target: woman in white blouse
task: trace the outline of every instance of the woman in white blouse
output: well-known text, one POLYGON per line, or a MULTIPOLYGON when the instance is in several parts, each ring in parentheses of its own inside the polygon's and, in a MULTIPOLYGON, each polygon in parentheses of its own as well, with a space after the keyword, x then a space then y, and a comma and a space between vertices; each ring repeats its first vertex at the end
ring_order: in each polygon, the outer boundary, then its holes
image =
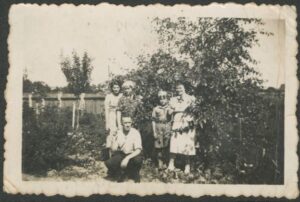
POLYGON ((196 154, 195 142, 195 138, 196 132, 195 134, 194 120, 192 115, 186 112, 187 108, 192 107, 195 102, 195 97, 187 94, 185 91, 185 87, 182 83, 178 82, 176 88, 177 96, 171 98, 170 102, 171 112, 173 116, 172 133, 170 141, 170 159, 168 169, 173 171, 175 167, 174 165, 174 161, 177 154, 181 154, 181 155, 185 156, 185 173, 190 173, 190 158, 196 154))
POLYGON ((116 133, 118 128, 117 117, 117 108, 119 100, 120 99, 122 95, 120 92, 121 88, 121 84, 115 81, 110 84, 111 93, 106 96, 105 99, 104 105, 105 109, 105 120, 107 133, 109 134, 106 141, 106 146, 107 148, 111 148, 113 146, 112 143, 113 137, 116 133))

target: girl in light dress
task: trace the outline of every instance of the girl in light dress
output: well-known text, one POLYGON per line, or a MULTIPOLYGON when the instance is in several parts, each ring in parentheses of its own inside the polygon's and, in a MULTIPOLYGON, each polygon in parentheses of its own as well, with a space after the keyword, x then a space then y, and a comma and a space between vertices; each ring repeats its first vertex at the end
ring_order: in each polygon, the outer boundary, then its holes
POLYGON ((170 109, 168 104, 167 93, 166 91, 159 91, 158 94, 159 101, 159 105, 153 108, 152 117, 152 121, 153 133, 155 141, 154 143, 156 154, 156 155, 158 162, 158 167, 159 169, 163 169, 164 165, 164 160, 166 160, 168 152, 168 149, 170 137, 171 128, 170 121, 170 109))
POLYGON ((117 112, 117 108, 119 101, 119 99, 123 96, 120 92, 121 88, 120 83, 116 81, 115 81, 110 84, 111 93, 106 96, 105 99, 104 103, 105 113, 106 131, 108 135, 106 141, 106 147, 110 149, 110 156, 113 151, 117 150, 116 146, 114 143, 114 139, 118 129, 117 112))
POLYGON ((190 95, 186 94, 184 85, 181 83, 176 84, 176 90, 177 96, 170 99, 170 105, 173 118, 172 129, 172 133, 170 141, 170 162, 169 160, 168 170, 175 170, 174 162, 177 154, 181 154, 185 156, 185 169, 184 171, 186 174, 190 173, 190 158, 196 154, 196 150, 195 146, 196 140, 196 135, 193 116, 187 113, 186 109, 194 104, 195 100, 195 97, 190 95))

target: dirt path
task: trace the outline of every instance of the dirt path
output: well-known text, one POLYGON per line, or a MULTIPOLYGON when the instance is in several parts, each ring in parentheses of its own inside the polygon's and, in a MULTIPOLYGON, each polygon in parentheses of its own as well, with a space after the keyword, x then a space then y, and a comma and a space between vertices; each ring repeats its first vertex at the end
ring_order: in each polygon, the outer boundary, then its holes
MULTIPOLYGON (((48 171, 46 176, 41 176, 43 177, 26 174, 23 174, 23 180, 36 181, 36 180, 41 181, 73 181, 82 180, 86 181, 91 180, 95 180, 99 181, 106 180, 105 177, 106 177, 107 169, 103 162, 101 161, 95 161, 88 164, 86 164, 82 166, 74 166, 76 165, 66 167, 62 170, 59 171, 53 170, 48 171)), ((149 161, 145 161, 145 162, 142 167, 141 172, 141 181, 144 182, 159 181, 157 178, 154 168, 149 161)))
MULTIPOLYGON (((185 175, 181 170, 177 170, 174 172, 162 171, 158 171, 154 165, 150 160, 144 160, 142 168, 140 172, 141 176, 141 182, 150 182, 173 183, 191 183, 204 184, 231 183, 232 181, 231 176, 224 176, 221 174, 212 173, 211 170, 207 170, 204 172, 200 170, 195 171, 189 175, 185 175)), ((27 174, 23 174, 23 180, 36 181, 90 181, 88 180, 97 181, 101 181, 105 180, 107 169, 104 164, 104 162, 98 161, 91 161, 90 163, 79 166, 71 165, 73 166, 68 166, 63 169, 59 171, 53 170, 48 171, 46 176, 39 177, 27 174)))

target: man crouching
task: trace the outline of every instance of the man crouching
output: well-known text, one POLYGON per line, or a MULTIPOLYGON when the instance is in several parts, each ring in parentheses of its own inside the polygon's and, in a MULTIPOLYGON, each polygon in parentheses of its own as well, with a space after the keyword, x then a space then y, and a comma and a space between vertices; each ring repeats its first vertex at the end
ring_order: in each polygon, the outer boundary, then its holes
POLYGON ((132 117, 124 115, 121 120, 122 120, 122 129, 117 132, 114 144, 117 146, 117 150, 112 154, 111 158, 106 161, 105 160, 105 164, 108 169, 108 175, 111 177, 116 178, 118 182, 123 182, 126 176, 136 182, 140 182, 140 177, 139 173, 142 165, 142 157, 141 153, 142 149, 141 137, 140 133, 136 129, 132 128, 132 117))

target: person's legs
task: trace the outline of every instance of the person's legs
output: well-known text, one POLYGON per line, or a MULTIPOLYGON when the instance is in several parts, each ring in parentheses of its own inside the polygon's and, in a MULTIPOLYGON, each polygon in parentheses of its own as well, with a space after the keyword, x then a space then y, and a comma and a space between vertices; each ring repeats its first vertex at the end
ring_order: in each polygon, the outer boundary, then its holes
POLYGON ((163 156, 162 149, 158 149, 157 153, 158 167, 160 169, 162 169, 164 164, 163 160, 163 156))
POLYGON ((125 155, 121 152, 115 152, 117 153, 113 154, 111 158, 106 161, 105 160, 105 164, 108 169, 108 175, 113 175, 111 176, 116 177, 115 175, 120 173, 120 166, 121 162, 123 159, 125 155))
POLYGON ((139 155, 129 160, 128 164, 126 171, 127 175, 128 173, 128 177, 132 179, 136 182, 140 182, 140 172, 139 174, 142 165, 143 159, 142 155, 140 153, 139 155))
POLYGON ((170 143, 170 150, 169 159, 170 157, 168 167, 167 169, 171 171, 173 171, 175 168, 175 161, 176 153, 178 153, 178 136, 177 132, 173 132, 171 136, 170 143))
POLYGON ((168 160, 167 156, 167 152, 168 148, 166 147, 164 148, 162 148, 162 163, 164 168, 165 164, 166 166, 168 162, 166 161, 168 160))
POLYGON ((163 168, 163 156, 162 149, 160 148, 156 148, 156 152, 157 156, 158 167, 159 169, 163 168))
POLYGON ((190 172, 190 156, 186 155, 185 158, 185 168, 184 172, 185 174, 189 174, 190 172))
POLYGON ((195 129, 190 129, 187 133, 185 137, 185 143, 188 148, 185 158, 185 173, 188 174, 190 173, 190 167, 191 157, 195 155, 196 155, 196 146, 195 148, 196 140, 196 133, 195 129))
POLYGON ((170 153, 170 160, 169 161, 168 170, 173 171, 175 168, 175 156, 177 156, 173 153, 170 153))

